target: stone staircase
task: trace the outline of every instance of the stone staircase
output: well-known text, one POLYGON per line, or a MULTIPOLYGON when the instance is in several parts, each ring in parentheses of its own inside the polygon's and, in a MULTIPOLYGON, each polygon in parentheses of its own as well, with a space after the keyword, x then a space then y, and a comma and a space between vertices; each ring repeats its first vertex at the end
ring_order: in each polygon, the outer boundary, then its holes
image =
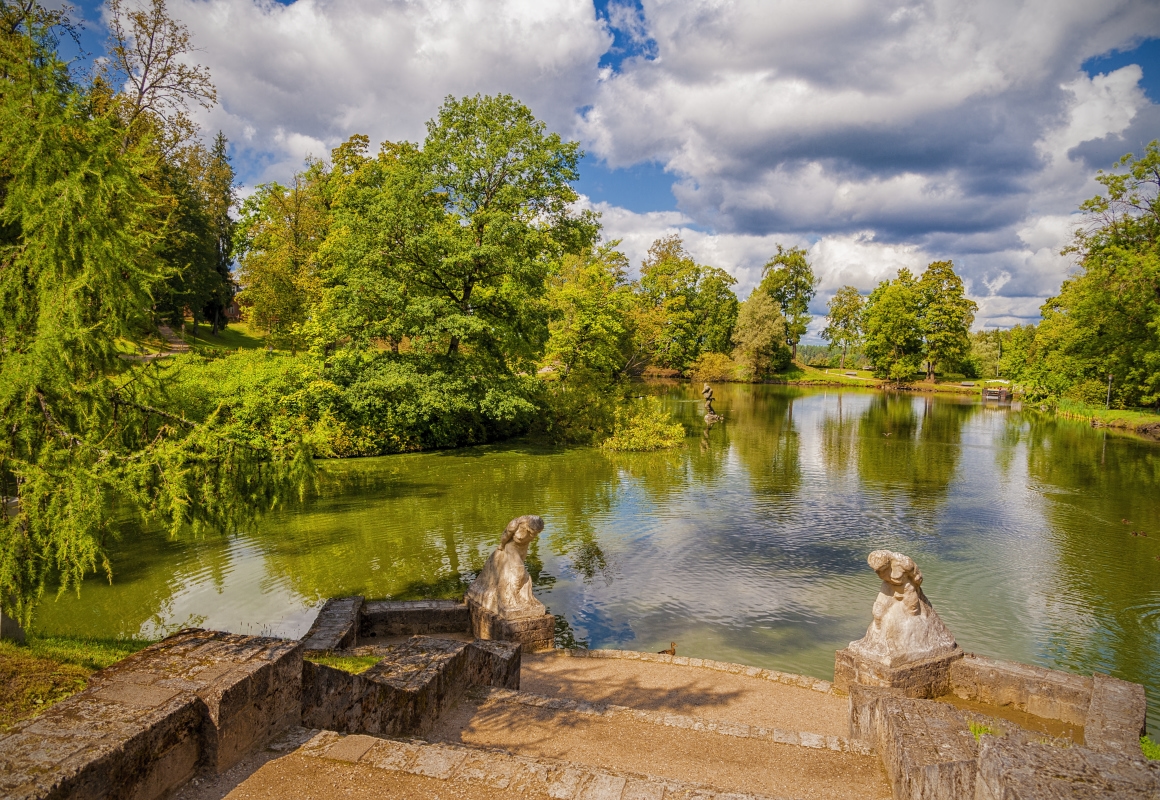
POLYGON ((295 797, 360 797, 649 798, 771 798, 807 800, 888 800, 892 792, 878 757, 865 744, 845 737, 845 700, 832 694, 826 682, 720 662, 660 663, 650 654, 621 652, 599 655, 566 651, 524 657, 521 682, 535 692, 475 684, 413 737, 298 729, 215 781, 188 784, 178 797, 187 800, 228 797, 280 797, 293 785, 295 797))

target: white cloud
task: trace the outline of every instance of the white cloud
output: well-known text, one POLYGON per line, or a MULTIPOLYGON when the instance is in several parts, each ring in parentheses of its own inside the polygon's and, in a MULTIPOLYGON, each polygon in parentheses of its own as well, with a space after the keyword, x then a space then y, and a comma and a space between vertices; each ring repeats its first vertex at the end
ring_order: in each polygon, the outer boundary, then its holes
POLYGON ((410 2, 406 0, 299 0, 287 6, 266 0, 176 0, 170 10, 187 24, 219 89, 221 105, 203 121, 208 128, 220 127, 239 145, 252 147, 251 157, 265 165, 255 177, 284 180, 306 155, 322 156, 353 133, 367 133, 374 141, 423 138, 425 121, 432 117, 446 95, 508 92, 519 98, 557 129, 570 129, 575 109, 588 101, 598 76, 597 62, 612 39, 583 0, 482 0, 410 2))
POLYGON ((866 290, 904 265, 918 272, 932 259, 952 258, 980 305, 979 324, 1030 318, 1075 264, 1059 255, 1078 221, 1071 212, 1096 191, 1091 166, 1133 148, 1160 116, 1141 90, 1137 65, 1089 78, 1079 70, 1084 59, 1160 34, 1160 5, 1152 0, 907 0, 903 2, 786 0, 642 0, 643 14, 632 4, 614 1, 601 21, 589 0, 299 0, 287 6, 267 0, 171 0, 173 14, 186 22, 218 86, 222 104, 202 120, 209 131, 221 127, 238 147, 245 180, 286 179, 306 155, 322 156, 354 132, 381 139, 418 139, 445 95, 508 92, 523 100, 557 132, 582 139, 585 148, 614 168, 654 160, 676 177, 677 210, 640 215, 603 204, 606 238, 618 238, 636 265, 656 236, 676 231, 699 260, 727 268, 745 297, 777 243, 808 247, 822 281, 815 310, 843 283, 866 290), (612 28, 635 48, 615 70, 598 66, 614 42, 612 28))

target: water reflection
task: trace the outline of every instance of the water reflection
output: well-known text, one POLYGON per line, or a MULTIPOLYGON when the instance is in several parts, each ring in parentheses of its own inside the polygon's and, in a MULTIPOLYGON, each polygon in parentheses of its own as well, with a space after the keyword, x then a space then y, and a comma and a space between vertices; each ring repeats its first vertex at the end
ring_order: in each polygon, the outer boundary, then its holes
POLYGON ((592 645, 656 650, 676 640, 682 654, 731 660, 828 677, 834 651, 863 634, 878 581, 865 564, 866 552, 883 546, 904 551, 918 560, 926 577, 925 589, 965 649, 1079 671, 1101 670, 1149 685, 1156 720, 1160 705, 1160 560, 1160 447, 1023 412, 928 395, 725 385, 717 388, 715 406, 726 420, 707 429, 696 386, 652 387, 687 428, 687 446, 677 451, 632 455, 514 445, 323 464, 319 494, 303 507, 271 513, 256 533, 227 539, 174 540, 126 521, 114 553, 115 584, 89 581, 80 600, 70 595, 44 604, 36 621, 43 630, 111 635, 157 635, 184 624, 287 635, 303 633, 323 597, 355 594, 399 598, 460 596, 513 516, 540 512, 548 524, 528 559, 538 593, 569 634, 592 645))

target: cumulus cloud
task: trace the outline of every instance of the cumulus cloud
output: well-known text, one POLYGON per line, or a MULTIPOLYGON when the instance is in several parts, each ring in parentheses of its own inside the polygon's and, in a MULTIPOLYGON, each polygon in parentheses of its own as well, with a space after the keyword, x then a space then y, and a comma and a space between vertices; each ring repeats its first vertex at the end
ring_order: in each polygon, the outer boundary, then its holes
POLYGON ((307 155, 321 157, 355 131, 373 139, 419 139, 445 95, 508 92, 523 100, 556 131, 581 140, 591 156, 616 169, 650 161, 675 178, 672 209, 643 215, 602 203, 607 238, 618 238, 636 265, 657 235, 678 232, 698 259, 730 270, 744 298, 777 244, 807 246, 821 280, 815 314, 841 284, 866 290, 904 265, 918 272, 931 260, 952 258, 980 306, 979 326, 1030 321, 1075 264, 1058 254, 1080 221, 1073 214, 1078 203, 1098 191, 1091 174, 1160 134, 1160 108, 1142 93, 1138 65, 1090 77, 1080 69, 1086 59, 1160 35, 1160 5, 1151 0, 844 0, 838 4, 807 0, 612 0, 596 9, 588 0, 300 0, 284 6, 271 0, 171 0, 171 11, 188 25, 218 85, 222 105, 201 120, 208 130, 223 129, 239 149, 236 160, 247 183, 288 177, 307 155))
POLYGON ((365 133, 375 141, 423 138, 425 121, 434 115, 446 94, 512 93, 557 130, 571 131, 576 108, 588 103, 599 72, 597 62, 611 41, 605 25, 596 19, 589 3, 572 0, 427 0, 418 3, 405 0, 299 0, 287 6, 267 0, 175 0, 171 12, 186 23, 218 87, 221 104, 202 123, 211 129, 222 128, 241 149, 248 180, 283 179, 309 155, 320 158, 353 133, 365 133))

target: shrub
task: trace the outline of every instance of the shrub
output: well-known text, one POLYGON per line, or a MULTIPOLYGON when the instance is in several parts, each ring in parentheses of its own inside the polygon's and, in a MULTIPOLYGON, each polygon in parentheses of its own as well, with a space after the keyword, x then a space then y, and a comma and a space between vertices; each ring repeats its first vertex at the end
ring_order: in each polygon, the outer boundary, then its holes
POLYGON ((674 421, 669 413, 663 408, 658 400, 650 397, 635 402, 617 411, 614 433, 601 444, 602 449, 613 451, 648 451, 666 449, 678 446, 683 443, 685 432, 682 425, 674 421))
POLYGON ((1140 741, 1142 751, 1145 757, 1149 760, 1160 760, 1160 743, 1153 742, 1148 736, 1143 736, 1140 741))
POLYGON ((730 356, 722 353, 708 352, 701 354, 690 367, 690 377, 696 381, 712 382, 733 381, 738 380, 739 366, 730 356))

